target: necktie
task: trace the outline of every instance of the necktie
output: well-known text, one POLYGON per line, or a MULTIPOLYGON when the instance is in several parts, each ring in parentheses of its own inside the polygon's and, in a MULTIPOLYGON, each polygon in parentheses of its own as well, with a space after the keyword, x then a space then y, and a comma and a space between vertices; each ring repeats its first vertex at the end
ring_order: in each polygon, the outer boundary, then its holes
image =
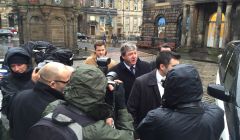
POLYGON ((135 74, 135 69, 132 65, 130 68, 130 71, 133 73, 131 74, 135 74))

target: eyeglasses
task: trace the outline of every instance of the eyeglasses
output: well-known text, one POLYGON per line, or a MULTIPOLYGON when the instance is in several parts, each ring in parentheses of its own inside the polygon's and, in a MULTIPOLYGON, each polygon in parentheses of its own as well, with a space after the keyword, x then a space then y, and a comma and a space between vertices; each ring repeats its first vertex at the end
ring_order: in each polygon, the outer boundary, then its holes
POLYGON ((69 80, 65 81, 57 80, 52 80, 55 82, 59 82, 65 84, 67 84, 71 81, 69 80))
POLYGON ((66 81, 58 80, 54 80, 50 81, 45 78, 44 77, 40 75, 40 78, 44 80, 45 81, 49 82, 49 83, 53 81, 55 82, 59 82, 64 84, 68 84, 70 81, 70 79, 66 81))

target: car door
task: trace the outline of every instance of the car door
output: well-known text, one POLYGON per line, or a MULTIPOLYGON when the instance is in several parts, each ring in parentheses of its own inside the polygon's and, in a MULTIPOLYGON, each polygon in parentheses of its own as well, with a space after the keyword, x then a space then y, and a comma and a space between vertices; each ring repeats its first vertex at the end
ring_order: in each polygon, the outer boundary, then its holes
POLYGON ((220 80, 222 85, 224 85, 225 91, 225 93, 230 95, 231 97, 231 102, 227 103, 224 103, 224 105, 227 121, 229 132, 231 140, 239 140, 239 116, 240 114, 238 112, 240 111, 238 106, 237 105, 237 95, 240 96, 240 95, 237 94, 237 87, 239 68, 239 49, 235 46, 229 46, 224 52, 221 60, 219 69, 220 75, 220 80))

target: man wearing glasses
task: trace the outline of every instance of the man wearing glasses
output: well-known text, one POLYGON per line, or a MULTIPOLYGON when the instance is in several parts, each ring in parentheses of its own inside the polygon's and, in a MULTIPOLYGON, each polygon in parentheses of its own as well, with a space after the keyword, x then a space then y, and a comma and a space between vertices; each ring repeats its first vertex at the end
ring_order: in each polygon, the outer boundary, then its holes
POLYGON ((10 115, 9 119, 10 123, 10 131, 13 139, 21 140, 25 140, 26 138, 26 134, 29 128, 38 121, 39 121, 42 115, 42 113, 45 109, 48 104, 58 99, 64 99, 63 95, 63 91, 65 87, 69 82, 71 75, 73 71, 73 68, 57 62, 50 62, 41 68, 38 72, 39 77, 33 89, 25 90, 21 92, 14 98, 12 106, 10 108, 10 115))

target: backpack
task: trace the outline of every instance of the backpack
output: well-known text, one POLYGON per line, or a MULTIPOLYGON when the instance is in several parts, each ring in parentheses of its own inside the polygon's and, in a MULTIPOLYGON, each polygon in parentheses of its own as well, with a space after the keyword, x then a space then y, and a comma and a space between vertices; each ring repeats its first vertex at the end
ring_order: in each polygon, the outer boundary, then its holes
MULTIPOLYGON (((52 113, 50 113, 44 117, 37 123, 31 127, 29 132, 34 131, 34 129, 43 127, 50 128, 53 130, 54 130, 60 134, 64 139, 79 140, 83 140, 82 127, 95 123, 96 121, 92 119, 73 106, 69 105, 59 104, 56 108, 52 113)), ((44 135, 44 134, 45 133, 41 134, 44 135)), ((37 132, 40 133, 42 132, 37 132)))

